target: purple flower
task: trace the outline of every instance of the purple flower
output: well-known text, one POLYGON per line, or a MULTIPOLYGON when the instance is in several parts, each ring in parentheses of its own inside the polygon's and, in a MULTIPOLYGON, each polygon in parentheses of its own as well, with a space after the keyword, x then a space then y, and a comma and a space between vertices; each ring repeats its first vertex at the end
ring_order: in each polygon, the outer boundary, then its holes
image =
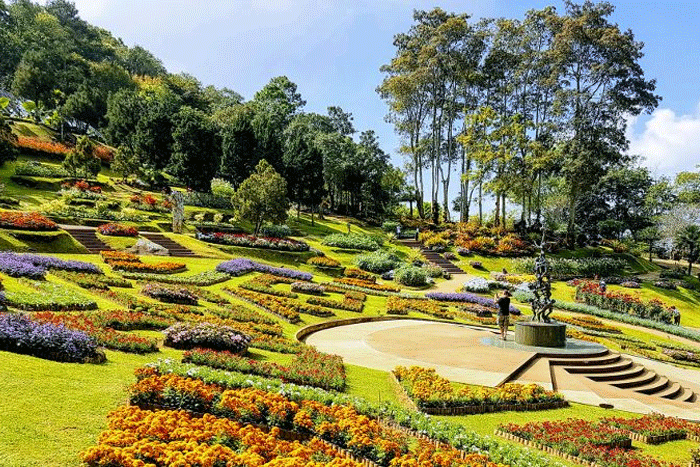
POLYGON ((69 362, 82 362, 87 359, 95 357, 97 345, 93 338, 82 332, 68 329, 61 325, 56 325, 48 323, 42 324, 33 321, 23 315, 15 314, 0 314, 0 349, 17 353, 26 354, 53 360, 69 362))
MULTIPOLYGON (((456 293, 434 292, 430 292, 425 294, 426 297, 438 301, 446 301, 465 302, 478 304, 490 308, 497 309, 498 305, 491 299, 470 293, 456 293)), ((510 313, 517 315, 521 314, 520 310, 511 305, 510 308, 510 313)))
POLYGON ((19 254, 5 251, 0 253, 0 271, 14 277, 25 277, 35 279, 42 279, 47 269, 54 269, 98 274, 102 273, 101 269, 95 265, 90 263, 72 260, 63 260, 50 256, 46 256, 31 254, 19 254))
POLYGON ((216 267, 216 271, 227 273, 233 276, 238 276, 243 275, 249 272, 255 271, 283 277, 287 277, 296 280, 309 281, 313 278, 313 274, 292 269, 275 267, 255 262, 245 258, 238 258, 221 263, 216 267))

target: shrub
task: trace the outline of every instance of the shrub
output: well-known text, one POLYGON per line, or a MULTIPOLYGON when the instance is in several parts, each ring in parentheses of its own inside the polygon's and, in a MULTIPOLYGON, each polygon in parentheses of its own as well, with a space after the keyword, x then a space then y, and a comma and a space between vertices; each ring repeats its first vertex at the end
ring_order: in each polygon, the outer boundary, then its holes
POLYGON ((325 245, 343 249, 350 249, 372 251, 378 250, 382 245, 381 240, 375 237, 367 235, 354 233, 348 234, 343 234, 339 233, 335 234, 327 235, 322 242, 325 245))
POLYGON ((97 230, 98 230, 100 234, 110 236, 123 236, 136 237, 139 235, 138 230, 134 227, 116 223, 109 223, 98 226, 97 230))
POLYGON ((408 286, 419 287, 427 285, 427 275, 424 268, 412 266, 405 266, 396 270, 394 276, 395 281, 401 284, 408 286))
POLYGON ((280 225, 268 224, 261 228, 262 237, 283 238, 288 237, 292 235, 291 229, 286 225, 280 225))
MULTIPOLYGON (((550 274, 553 279, 562 279, 576 277, 594 277, 596 274, 602 277, 618 275, 626 267, 626 262, 620 259, 605 257, 600 258, 582 258, 574 259, 548 258, 550 269, 550 274)), ((531 274, 534 270, 535 258, 525 258, 512 261, 513 267, 518 272, 531 274)))
POLYGON ((373 252, 359 255, 355 258, 354 262, 360 269, 379 274, 396 268, 402 263, 395 255, 382 251, 373 252))
POLYGON ((429 264, 427 264, 422 266, 422 268, 428 276, 428 277, 435 278, 441 277, 444 275, 444 271, 441 267, 429 264))
POLYGON ((400 225, 398 222, 394 221, 386 221, 381 226, 382 230, 388 233, 394 233, 396 232, 396 228, 400 225))
POLYGON ((468 292, 481 293, 488 293, 490 289, 489 281, 483 278, 479 277, 472 277, 463 283, 463 289, 468 292))
POLYGON ((31 176, 53 178, 60 178, 69 176, 68 172, 62 167, 45 164, 35 161, 18 161, 15 167, 15 175, 26 176, 31 176))
POLYGON ((250 336, 242 333, 231 327, 206 322, 194 323, 177 323, 163 331, 165 336, 164 345, 179 349, 191 349, 197 347, 208 348, 208 349, 229 351, 233 353, 245 353, 251 340, 250 336))
POLYGON ((34 322, 22 315, 12 314, 1 314, 0 319, 0 350, 30 355, 51 360, 66 362, 97 362, 104 361, 104 355, 98 352, 95 340, 82 332, 70 330, 64 327, 51 324, 42 324, 34 322))

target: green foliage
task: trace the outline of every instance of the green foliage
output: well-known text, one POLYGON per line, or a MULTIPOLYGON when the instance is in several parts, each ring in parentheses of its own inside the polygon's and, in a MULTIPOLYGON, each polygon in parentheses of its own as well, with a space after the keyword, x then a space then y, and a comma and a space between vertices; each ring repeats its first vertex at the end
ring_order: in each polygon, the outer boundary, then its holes
POLYGON ((211 180, 210 187, 211 193, 215 196, 229 199, 233 196, 235 192, 235 188, 228 181, 218 178, 214 178, 211 180))
POLYGON ((406 286, 419 287, 426 285, 428 276, 425 269, 418 267, 409 265, 397 269, 394 274, 394 279, 396 282, 406 286))
POLYGON ((262 226, 261 231, 262 235, 266 237, 283 238, 288 237, 292 235, 291 229, 286 225, 279 225, 270 224, 262 226))
POLYGON ((183 107, 174 119, 173 132, 173 151, 168 171, 180 179, 190 187, 196 190, 203 191, 209 189, 211 180, 215 174, 219 165, 220 155, 220 141, 215 126, 211 123, 203 112, 187 107, 183 107))
POLYGON ((80 175, 86 178, 96 175, 100 170, 100 161, 94 156, 94 149, 95 145, 86 134, 78 138, 78 140, 74 149, 67 153, 62 165, 65 170, 75 179, 80 175))
MULTIPOLYGON (((624 270, 627 264, 624 260, 606 257, 600 258, 578 258, 574 259, 558 258, 549 258, 550 270, 551 276, 558 279, 576 277, 592 277, 597 274, 602 277, 620 275, 624 270)), ((535 260, 534 258, 522 258, 512 260, 513 267, 517 272, 529 274, 533 273, 535 260)))
POLYGON ((139 168, 138 158, 135 152, 129 146, 121 145, 117 149, 114 158, 111 163, 111 167, 114 172, 121 174, 123 179, 125 180, 130 176, 136 173, 139 168))
POLYGON ((382 245, 381 239, 369 235, 352 233, 348 234, 336 233, 324 237, 322 244, 344 249, 349 249, 373 251, 378 250, 382 245))
POLYGON ((355 258, 354 262, 360 269, 379 274, 395 269, 401 264, 401 260, 394 254, 382 251, 377 251, 359 255, 355 258))
POLYGON ((255 226, 253 234, 258 235, 263 222, 281 223, 286 220, 289 203, 286 196, 287 192, 286 181, 267 161, 261 160, 256 167, 255 172, 248 177, 236 191, 231 200, 237 217, 250 221, 255 226))
POLYGON ((678 233, 675 239, 675 245, 678 250, 682 251, 685 258, 688 262, 688 275, 692 274, 692 264, 697 261, 700 254, 700 227, 696 225, 688 225, 678 233))

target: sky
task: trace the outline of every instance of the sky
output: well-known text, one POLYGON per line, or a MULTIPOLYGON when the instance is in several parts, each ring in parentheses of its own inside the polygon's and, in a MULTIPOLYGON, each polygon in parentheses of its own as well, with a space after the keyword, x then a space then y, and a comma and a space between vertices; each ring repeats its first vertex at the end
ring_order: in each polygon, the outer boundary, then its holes
MULTIPOLYGON (((433 2, 412 0, 229 0, 73 0, 82 18, 95 25, 106 29, 130 46, 139 45, 152 52, 173 73, 184 72, 194 76, 203 84, 234 89, 248 100, 273 77, 284 75, 298 85, 298 90, 307 102, 305 111, 325 113, 328 106, 336 105, 353 114, 357 131, 375 130, 383 150, 390 154, 395 165, 402 166, 404 162, 398 152, 400 142, 391 124, 386 122, 387 107, 375 90, 384 77, 379 68, 394 56, 393 36, 411 28, 413 9, 428 10, 438 6, 449 12, 467 13, 475 20, 488 17, 523 18, 526 11, 552 5, 563 13, 563 1, 482 0, 433 2)), ((694 0, 620 1, 611 2, 617 7, 610 19, 624 30, 631 29, 637 40, 645 44, 641 65, 647 78, 657 80, 656 93, 662 97, 659 107, 650 115, 643 115, 629 120, 630 153, 642 156, 642 164, 650 168, 654 176, 673 176, 679 171, 694 170, 700 159, 700 12, 694 0)))

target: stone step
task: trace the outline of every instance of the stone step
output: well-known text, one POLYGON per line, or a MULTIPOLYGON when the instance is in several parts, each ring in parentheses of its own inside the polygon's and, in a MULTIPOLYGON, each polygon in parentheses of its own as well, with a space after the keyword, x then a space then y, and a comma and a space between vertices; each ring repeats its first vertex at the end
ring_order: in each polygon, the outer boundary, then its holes
POLYGON ((194 252, 162 234, 149 232, 141 232, 140 234, 148 240, 161 246, 167 249, 170 256, 183 257, 199 257, 194 252))
POLYGON ((697 401, 697 397, 695 393, 691 390, 688 388, 682 387, 683 391, 682 392, 676 399, 684 402, 688 402, 692 403, 697 401))
POLYGON ((97 237, 94 229, 73 229, 64 227, 64 230, 71 235, 74 239, 80 243, 87 249, 89 253, 97 254, 101 251, 112 251, 112 248, 97 237))
POLYGON ((628 369, 632 367, 633 363, 632 360, 621 358, 613 362, 601 364, 602 365, 584 365, 568 367, 567 368, 568 373, 592 374, 599 374, 620 372, 628 369))
POLYGON ((641 375, 644 371, 644 367, 639 365, 634 365, 622 370, 616 371, 589 372, 583 373, 583 375, 595 381, 616 381, 641 375))
POLYGON ((624 389, 632 389, 636 390, 636 388, 648 385, 648 384, 653 382, 658 376, 657 374, 651 371, 645 369, 645 371, 640 375, 630 378, 626 378, 616 381, 609 381, 608 383, 616 387, 624 389))
POLYGON ((665 390, 670 384, 669 379, 663 376, 657 375, 657 379, 656 379, 647 385, 639 387, 634 388, 635 391, 649 395, 656 395, 661 392, 665 390))
POLYGON ((655 396, 670 399, 675 399, 683 393, 683 389, 679 383, 675 382, 671 382, 665 389, 655 396))
POLYGON ((615 363, 621 360, 620 354, 610 352, 606 350, 602 355, 595 355, 583 357, 559 357, 551 359, 550 363, 554 365, 563 366, 568 370, 572 367, 593 366, 601 366, 615 363))

